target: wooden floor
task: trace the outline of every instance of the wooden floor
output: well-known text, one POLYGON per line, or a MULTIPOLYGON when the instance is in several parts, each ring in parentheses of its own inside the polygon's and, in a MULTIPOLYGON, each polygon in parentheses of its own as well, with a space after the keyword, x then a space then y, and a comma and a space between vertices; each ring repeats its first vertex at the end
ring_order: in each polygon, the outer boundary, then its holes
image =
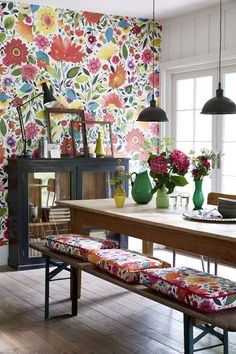
MULTIPOLYGON (((20 353, 29 354, 59 354, 63 353, 94 354, 172 354, 183 353, 183 343, 182 314, 118 287, 88 274, 83 274, 82 297, 79 301, 79 315, 73 318, 55 319, 45 322, 44 317, 44 269, 21 271, 9 271, 10 268, 5 267, 0 270, 0 354, 20 353)), ((69 285, 67 280, 51 282, 51 300, 52 308, 51 315, 66 313, 70 310, 68 299, 69 291, 69 285)), ((229 333, 230 343, 229 354, 236 354, 236 333, 229 333)), ((222 348, 208 350, 201 353, 210 354, 223 353, 222 348)), ((202 342, 209 345, 217 341, 210 336, 202 342)))

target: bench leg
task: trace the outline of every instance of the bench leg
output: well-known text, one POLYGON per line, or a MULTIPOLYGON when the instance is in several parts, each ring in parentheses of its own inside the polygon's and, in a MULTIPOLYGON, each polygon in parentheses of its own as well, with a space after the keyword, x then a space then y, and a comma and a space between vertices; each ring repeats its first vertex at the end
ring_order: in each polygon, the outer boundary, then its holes
MULTIPOLYGON (((82 277, 81 275, 82 273, 80 269, 77 269, 77 298, 79 299, 81 296, 81 283, 82 277)), ((73 272, 71 272, 70 279, 70 296, 72 300, 73 297, 73 276, 74 278, 73 272)))
POLYGON ((67 263, 56 264, 52 259, 51 261, 49 256, 46 256, 45 259, 45 311, 44 316, 45 320, 49 320, 50 318, 63 317, 67 317, 76 316, 78 308, 77 304, 78 294, 78 279, 81 287, 81 271, 73 267, 69 268, 67 263), (70 279, 71 314, 66 314, 57 316, 49 317, 49 301, 50 281, 62 280, 63 279, 70 279), (70 272, 70 278, 59 278, 53 279, 57 275, 64 270, 70 272), (50 273, 50 264, 56 267, 50 273))
POLYGON ((193 354, 193 329, 192 318, 189 316, 185 314, 183 315, 184 319, 184 354, 193 354))
POLYGON ((47 320, 49 319, 49 267, 50 261, 49 263, 49 258, 50 257, 46 256, 45 271, 45 308, 44 319, 47 320))
POLYGON ((223 341, 222 339, 224 351, 223 354, 227 354, 229 353, 228 350, 228 332, 229 331, 225 330, 223 332, 223 341))

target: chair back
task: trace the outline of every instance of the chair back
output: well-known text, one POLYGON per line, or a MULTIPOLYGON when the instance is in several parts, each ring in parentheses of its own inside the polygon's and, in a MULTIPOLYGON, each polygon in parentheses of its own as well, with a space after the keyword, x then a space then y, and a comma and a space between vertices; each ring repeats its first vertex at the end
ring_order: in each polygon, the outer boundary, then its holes
POLYGON ((212 205, 218 205, 218 198, 225 198, 232 199, 236 200, 236 195, 226 194, 212 192, 208 194, 207 203, 207 204, 212 205))

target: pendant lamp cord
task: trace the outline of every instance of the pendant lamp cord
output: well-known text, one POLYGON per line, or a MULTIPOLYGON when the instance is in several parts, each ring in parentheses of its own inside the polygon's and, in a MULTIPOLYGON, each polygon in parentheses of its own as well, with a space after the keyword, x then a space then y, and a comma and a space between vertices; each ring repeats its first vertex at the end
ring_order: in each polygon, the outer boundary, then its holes
POLYGON ((155 92, 154 85, 154 72, 155 74, 154 65, 155 65, 154 62, 154 30, 155 14, 155 0, 153 0, 153 14, 152 29, 152 38, 153 54, 153 61, 152 65, 153 63, 152 67, 153 71, 152 69, 153 77, 153 100, 155 99, 155 95, 154 90, 155 92))
POLYGON ((222 43, 222 0, 220 0, 220 36, 219 51, 219 83, 221 86, 221 59, 222 43))

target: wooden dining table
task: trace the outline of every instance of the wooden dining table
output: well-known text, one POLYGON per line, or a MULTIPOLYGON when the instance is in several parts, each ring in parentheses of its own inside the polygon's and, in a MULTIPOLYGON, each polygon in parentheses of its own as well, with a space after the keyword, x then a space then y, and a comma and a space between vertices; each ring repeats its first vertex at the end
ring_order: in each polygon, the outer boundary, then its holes
POLYGON ((147 254, 151 255, 153 250, 153 243, 161 244, 173 248, 206 256, 236 265, 236 223, 232 222, 211 222, 191 220, 183 216, 185 209, 171 207, 167 209, 156 209, 154 202, 144 205, 138 205, 131 199, 127 199, 123 208, 116 208, 115 204, 113 199, 91 199, 89 200, 68 200, 58 201, 57 204, 66 207, 70 208, 71 218, 71 228, 73 233, 82 233, 85 226, 95 227, 135 237, 143 240, 143 252, 147 254))

